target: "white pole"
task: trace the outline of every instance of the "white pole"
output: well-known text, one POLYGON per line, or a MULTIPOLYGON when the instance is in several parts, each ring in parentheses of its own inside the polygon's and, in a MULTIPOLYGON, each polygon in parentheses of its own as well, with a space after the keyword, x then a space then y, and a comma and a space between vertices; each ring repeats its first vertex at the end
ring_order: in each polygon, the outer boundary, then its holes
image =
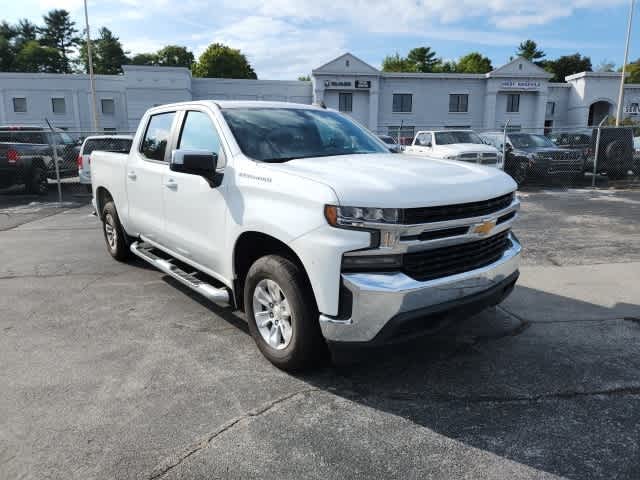
POLYGON ((86 30, 87 54, 88 58, 90 82, 90 88, 92 100, 93 126, 94 132, 97 133, 99 128, 98 119, 96 94, 95 79, 93 70, 92 49, 92 45, 90 35, 90 30, 88 17, 87 0, 84 0, 84 6, 86 30))
POLYGON ((616 126, 619 126, 620 124, 622 113, 624 94, 624 86, 626 70, 626 66, 628 61, 628 55, 631 32, 633 15, 634 7, 634 0, 631 0, 626 41, 624 57, 620 82, 619 94, 618 101, 616 119, 616 126))

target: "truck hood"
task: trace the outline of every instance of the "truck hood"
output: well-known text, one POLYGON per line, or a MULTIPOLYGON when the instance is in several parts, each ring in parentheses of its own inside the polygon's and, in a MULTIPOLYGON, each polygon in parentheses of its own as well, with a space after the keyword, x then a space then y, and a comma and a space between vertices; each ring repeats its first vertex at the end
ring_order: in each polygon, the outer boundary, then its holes
POLYGON ((497 149, 495 147, 483 144, 467 143, 458 144, 438 145, 437 147, 439 151, 445 154, 450 154, 452 155, 456 154, 469 153, 497 153, 497 149))
POLYGON ((441 205, 479 201, 499 196, 515 190, 516 185, 512 178, 498 169, 475 164, 429 158, 407 154, 380 154, 345 155, 299 159, 279 164, 268 164, 270 168, 326 184, 333 189, 342 205, 370 207, 404 208, 441 205))

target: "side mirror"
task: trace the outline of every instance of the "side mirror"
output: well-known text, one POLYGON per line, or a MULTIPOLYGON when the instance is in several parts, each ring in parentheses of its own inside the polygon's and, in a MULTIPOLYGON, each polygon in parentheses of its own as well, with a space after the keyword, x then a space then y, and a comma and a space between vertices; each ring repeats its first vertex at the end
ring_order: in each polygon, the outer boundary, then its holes
POLYGON ((209 151, 201 150, 191 150, 179 149, 172 152, 170 164, 170 170, 177 172, 201 176, 210 181, 210 183, 214 181, 216 175, 216 171, 218 159, 218 155, 209 151))

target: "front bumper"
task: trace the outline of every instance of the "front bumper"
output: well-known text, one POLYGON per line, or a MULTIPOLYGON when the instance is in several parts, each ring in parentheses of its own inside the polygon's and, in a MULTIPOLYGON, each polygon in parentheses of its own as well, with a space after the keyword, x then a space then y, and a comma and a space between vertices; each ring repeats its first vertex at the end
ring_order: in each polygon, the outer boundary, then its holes
POLYGON ((431 325, 429 317, 451 311, 463 309, 467 312, 477 312, 504 299, 510 292, 517 279, 521 247, 514 235, 510 234, 511 245, 503 254, 499 260, 485 267, 451 276, 423 282, 415 280, 402 273, 364 273, 342 274, 342 280, 347 296, 351 297, 351 311, 348 318, 335 318, 320 314, 321 331, 326 339, 333 342, 371 342, 384 341, 392 337, 395 330, 409 321, 424 318, 424 330, 429 330, 431 325))

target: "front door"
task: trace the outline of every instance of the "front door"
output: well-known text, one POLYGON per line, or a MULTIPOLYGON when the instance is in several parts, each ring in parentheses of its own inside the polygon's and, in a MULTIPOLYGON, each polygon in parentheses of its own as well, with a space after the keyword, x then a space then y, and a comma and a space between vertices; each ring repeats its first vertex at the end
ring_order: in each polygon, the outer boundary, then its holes
MULTIPOLYGON (((221 272, 224 250, 227 188, 224 179, 219 186, 211 186, 207 180, 200 176, 167 170, 163 178, 163 195, 165 214, 165 229, 169 248, 181 255, 215 272, 221 272)), ((190 110, 183 113, 177 149, 194 150, 206 150, 218 155, 218 171, 224 171, 225 156, 213 117, 208 111, 190 110)))

